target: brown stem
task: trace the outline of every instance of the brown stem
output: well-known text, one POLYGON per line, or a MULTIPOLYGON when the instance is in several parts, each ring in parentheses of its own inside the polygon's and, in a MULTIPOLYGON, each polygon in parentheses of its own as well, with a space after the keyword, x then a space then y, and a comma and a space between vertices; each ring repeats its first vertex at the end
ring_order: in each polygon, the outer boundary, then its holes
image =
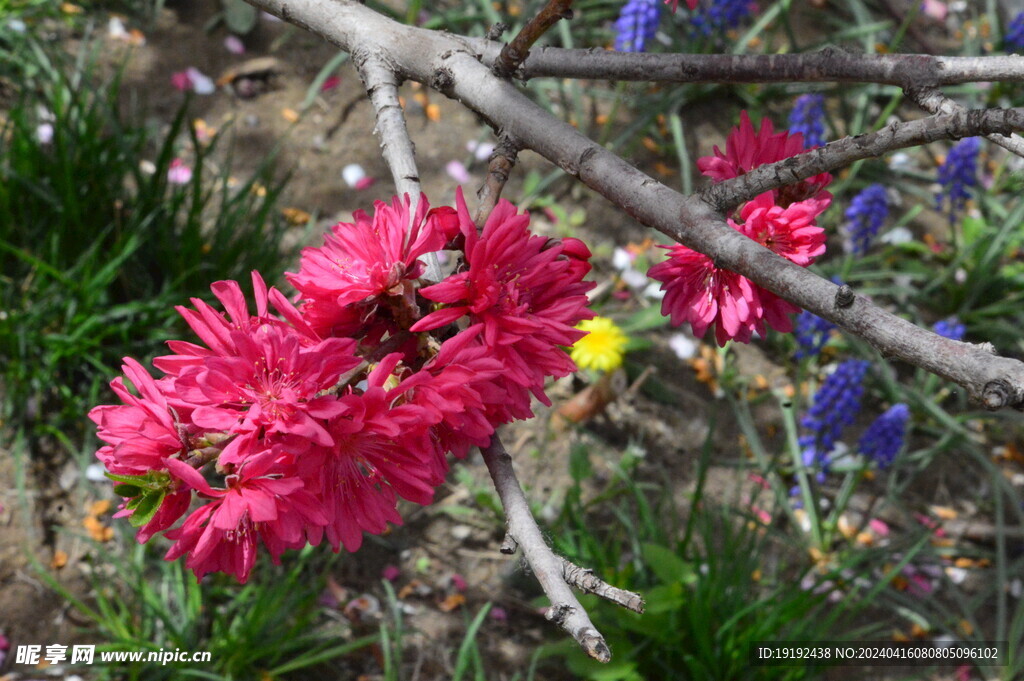
POLYGON ((499 143, 490 157, 487 176, 484 183, 477 192, 478 206, 473 218, 478 229, 482 229, 487 219, 494 208, 501 195, 502 191, 517 160, 517 156, 521 146, 515 138, 507 134, 500 134, 499 143))
POLYGON ((572 19, 572 0, 549 0, 544 8, 522 28, 512 41, 504 46, 494 64, 494 74, 503 79, 509 78, 529 55, 531 47, 547 30, 563 18, 572 19))
MULTIPOLYGON (((908 97, 922 108, 932 114, 962 112, 966 110, 963 106, 942 94, 937 88, 926 87, 924 88, 909 88, 905 90, 908 97)), ((987 134, 985 138, 1019 156, 1024 157, 1024 139, 1017 135, 987 134)))
MULTIPOLYGON (((515 77, 525 80, 542 77, 654 82, 699 83, 765 83, 802 82, 875 83, 902 87, 940 86, 989 81, 1024 82, 1024 55, 998 55, 979 57, 956 57, 915 54, 867 54, 831 47, 815 52, 792 54, 750 55, 649 53, 631 53, 611 51, 601 48, 570 49, 555 47, 540 47, 531 50, 530 55, 516 70, 515 77)), ((498 58, 500 45, 477 38, 463 40, 484 64, 494 64, 498 58)))
POLYGON ((638 594, 609 585, 594 574, 593 570, 577 566, 563 557, 558 557, 561 563, 563 579, 569 584, 586 593, 592 593, 632 611, 643 614, 645 605, 643 600, 638 594))

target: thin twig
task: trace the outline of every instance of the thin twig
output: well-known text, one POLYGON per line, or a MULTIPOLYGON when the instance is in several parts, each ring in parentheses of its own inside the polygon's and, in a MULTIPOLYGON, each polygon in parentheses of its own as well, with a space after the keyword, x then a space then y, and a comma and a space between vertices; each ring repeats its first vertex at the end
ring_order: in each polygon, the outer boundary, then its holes
POLYGON ((488 172, 484 183, 477 192, 478 202, 477 209, 473 217, 474 222, 480 230, 498 201, 509 175, 517 160, 517 156, 521 146, 515 138, 510 135, 502 133, 499 137, 499 141, 494 151, 489 158, 488 172))
POLYGON ((738 177, 712 184, 701 193, 701 198, 719 212, 728 213, 736 206, 755 197, 764 192, 823 173, 843 168, 858 160, 879 157, 893 150, 926 144, 938 140, 955 139, 992 133, 1008 134, 1016 130, 1024 130, 1024 108, 1002 109, 961 110, 935 115, 915 121, 892 123, 875 132, 841 139, 775 163, 760 166, 738 177))
POLYGON ((609 585, 594 574, 593 570, 578 566, 563 557, 559 556, 562 568, 563 579, 569 584, 586 593, 591 593, 632 611, 643 614, 645 606, 645 602, 638 594, 609 585))
MULTIPOLYGON (((975 82, 1024 82, 1024 55, 998 55, 979 57, 954 57, 913 54, 866 54, 830 47, 813 53, 761 55, 634 53, 610 51, 602 48, 569 49, 556 47, 536 47, 514 73, 517 78, 524 80, 540 77, 594 79, 626 81, 690 83, 744 83, 817 82, 874 83, 900 87, 952 85, 975 82)), ((480 38, 464 39, 484 64, 495 64, 501 47, 480 38)))
POLYGON ((563 18, 572 19, 572 0, 549 0, 544 8, 522 28, 512 41, 503 47, 494 63, 494 73, 499 77, 505 79, 509 78, 529 55, 531 47, 547 30, 563 18))
POLYGON ((499 550, 501 554, 510 555, 515 553, 518 549, 519 545, 515 538, 510 533, 506 532, 499 550))
MULTIPOLYGON (((962 112, 966 110, 963 106, 942 94, 937 88, 908 88, 905 92, 909 98, 931 114, 962 112)), ((1024 139, 1017 135, 987 134, 985 138, 994 143, 1019 156, 1024 157, 1024 139)))
POLYGON ((566 581, 562 561, 547 545, 530 511, 528 502, 513 469, 511 457, 501 444, 499 436, 495 434, 490 445, 480 450, 502 504, 508 524, 508 533, 514 537, 523 551, 526 560, 551 603, 546 617, 560 626, 579 643, 588 655, 602 662, 608 662, 611 657, 610 651, 603 637, 590 620, 586 611, 579 603, 566 581))

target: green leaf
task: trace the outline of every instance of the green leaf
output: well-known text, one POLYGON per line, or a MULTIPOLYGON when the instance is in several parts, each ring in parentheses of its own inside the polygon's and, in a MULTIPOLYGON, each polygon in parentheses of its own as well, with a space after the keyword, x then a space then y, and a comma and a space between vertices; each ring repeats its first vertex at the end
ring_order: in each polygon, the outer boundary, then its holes
POLYGON ((108 472, 104 472, 105 476, 113 481, 143 487, 147 481, 146 476, 142 475, 129 475, 115 474, 108 472))
POLYGON ((696 574, 692 566, 677 555, 671 550, 659 544, 646 543, 642 545, 642 554, 647 565, 655 574, 662 583, 667 585, 677 583, 689 584, 696 580, 696 574))
POLYGON ((135 485, 127 484, 120 484, 114 486, 114 493, 122 497, 128 498, 135 497, 142 492, 142 488, 135 485))
POLYGON ((654 615, 665 612, 681 609, 685 602, 682 582, 678 581, 673 583, 661 585, 648 590, 645 594, 645 616, 654 615))
POLYGON ((589 478, 592 474, 593 470, 586 447, 579 446, 572 449, 570 453, 569 467, 571 476, 574 481, 578 483, 584 479, 589 478))
POLYGON ((243 2, 243 0, 221 0, 223 9, 225 22, 230 30, 234 33, 245 35, 252 31, 256 26, 258 15, 256 8, 243 2))
POLYGON ((140 527, 148 523, 153 518, 163 502, 165 495, 165 491, 159 491, 146 493, 134 499, 128 506, 128 508, 133 508, 134 512, 129 518, 130 524, 134 527, 140 527))

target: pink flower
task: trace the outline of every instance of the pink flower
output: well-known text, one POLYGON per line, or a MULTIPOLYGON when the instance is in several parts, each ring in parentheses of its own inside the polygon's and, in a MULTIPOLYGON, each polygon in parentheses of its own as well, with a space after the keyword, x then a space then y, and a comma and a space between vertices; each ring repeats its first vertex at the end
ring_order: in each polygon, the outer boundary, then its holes
POLYGON ((827 208, 831 199, 820 201, 807 201, 790 204, 784 208, 775 204, 772 192, 765 192, 742 206, 740 213, 743 224, 740 231, 775 253, 805 268, 825 251, 826 236, 823 229, 814 224, 817 216, 827 208))
POLYGON ((171 161, 167 174, 167 179, 171 184, 178 185, 188 184, 192 178, 193 172, 191 168, 185 164, 181 158, 176 158, 171 161))
POLYGON ((504 366, 486 346, 478 342, 483 325, 476 325, 447 340, 442 344, 437 355, 419 371, 402 381, 396 390, 406 393, 410 402, 422 407, 429 416, 432 427, 431 437, 436 438, 442 452, 450 452, 458 458, 465 458, 471 446, 488 446, 496 424, 509 422, 515 417, 509 410, 509 395, 499 382, 504 366))
MULTIPOLYGON (((755 131, 746 111, 741 111, 741 124, 728 135, 724 154, 716 145, 713 156, 698 158, 698 169, 717 182, 740 176, 759 166, 792 157, 804 151, 802 133, 789 134, 786 130, 775 134, 771 120, 763 119, 759 130, 755 131)), ((795 202, 812 199, 826 203, 818 212, 822 212, 831 200, 831 194, 822 190, 831 182, 831 174, 822 173, 792 185, 788 185, 774 191, 775 203, 783 207, 795 202)))
POLYGON ((464 164, 457 160, 451 160, 445 166, 447 174, 459 184, 464 184, 469 182, 471 177, 464 164))
POLYGON ((648 273, 649 277, 661 282, 665 295, 662 301, 662 314, 670 317, 673 327, 689 321, 696 337, 702 337, 710 326, 714 325, 716 340, 721 347, 731 338, 748 343, 761 312, 753 284, 746 278, 716 266, 710 258, 681 244, 669 246, 669 259, 652 267, 648 273))
MULTIPOLYGON (((186 455, 200 435, 188 424, 178 422, 163 392, 163 388, 137 361, 126 357, 122 369, 139 392, 139 397, 128 391, 122 378, 118 377, 110 385, 124 405, 102 405, 90 410, 89 417, 98 425, 98 437, 108 443, 97 452, 97 456, 109 472, 117 475, 140 476, 153 472, 165 472, 169 470, 169 461, 186 455)), ((147 523, 139 527, 136 538, 141 543, 148 541, 154 534, 171 526, 188 510, 191 494, 185 490, 165 494, 157 511, 147 523)), ((133 515, 134 511, 123 506, 114 517, 127 517, 133 515)), ((172 474, 166 480, 170 491, 172 474)))
POLYGON ((187 71, 179 71, 173 73, 171 77, 171 84, 176 89, 183 92, 191 90, 193 86, 192 82, 187 71))
POLYGON ((88 416, 98 427, 98 437, 109 444, 100 449, 96 454, 110 472, 125 475, 143 474, 151 470, 163 470, 165 460, 188 451, 187 432, 183 425, 180 431, 169 407, 168 402, 161 388, 148 372, 136 361, 126 357, 121 368, 139 392, 137 396, 128 391, 121 377, 114 379, 110 385, 124 405, 101 405, 92 409, 88 416))
POLYGON ((229 35, 225 37, 224 43, 225 49, 232 54, 239 55, 246 53, 245 45, 239 37, 234 35, 229 35))
POLYGON ((261 538, 276 563, 284 550, 304 546, 309 528, 322 527, 328 520, 316 499, 304 489, 302 480, 286 475, 273 452, 268 451, 258 456, 250 458, 239 474, 227 476, 225 489, 212 488, 197 470, 180 461, 171 461, 172 471, 195 489, 213 500, 192 513, 180 528, 168 531, 165 536, 175 541, 164 558, 171 561, 186 554, 185 564, 200 578, 208 572, 219 571, 235 575, 240 582, 245 583, 255 562, 257 538, 261 538))
MULTIPOLYGON (((662 283, 666 295, 662 302, 662 310, 675 326, 689 321, 696 336, 702 337, 709 326, 715 324, 716 341, 721 345, 731 339, 748 343, 754 332, 765 336, 766 325, 783 332, 793 331, 791 316, 801 309, 741 276, 718 267, 707 257, 680 244, 670 247, 670 259, 652 267, 648 276, 662 283)), ((813 198, 778 206, 772 192, 766 192, 743 205, 739 213, 740 223, 727 219, 730 226, 777 254, 801 266, 808 266, 825 251, 826 232, 814 223, 818 215, 828 207, 832 196, 825 191, 813 198)))
POLYGON ((872 531, 880 537, 886 537, 889 535, 890 531, 888 524, 881 520, 873 517, 869 522, 869 526, 872 531))
POLYGON ((264 325, 247 331, 231 331, 230 340, 236 351, 234 355, 205 357, 202 364, 189 368, 175 379, 174 386, 180 400, 194 409, 191 415, 192 422, 204 429, 240 434, 222 452, 219 459, 221 465, 240 462, 257 437, 272 439, 298 454, 313 444, 329 447, 333 442, 322 422, 343 413, 344 407, 335 394, 321 394, 333 388, 340 375, 360 363, 353 353, 356 343, 350 339, 329 338, 311 346, 304 346, 300 334, 286 326, 264 325))
POLYGON ((268 289, 260 274, 254 271, 251 276, 256 304, 256 315, 251 315, 244 295, 238 282, 229 280, 216 282, 211 285, 211 290, 227 312, 227 317, 197 297, 192 299, 195 311, 178 305, 176 309, 207 347, 183 341, 168 341, 168 346, 176 354, 154 358, 154 366, 172 376, 176 376, 189 367, 200 365, 207 356, 234 356, 239 353, 231 334, 234 330, 248 334, 265 325, 290 328, 299 334, 304 345, 320 343, 321 338, 306 322, 299 311, 275 288, 268 289), (280 317, 269 313, 269 302, 280 313, 280 317))
POLYGON ((921 7, 924 13, 928 16, 939 21, 945 20, 948 14, 948 6, 939 0, 922 0, 921 7))
POLYGON ((382 578, 390 582, 394 582, 397 581, 401 574, 400 568, 394 565, 389 564, 383 568, 381 575, 382 578))
POLYGON ((438 284, 421 289, 420 295, 443 305, 414 324, 410 331, 430 331, 467 316, 470 326, 482 325, 481 341, 504 365, 504 383, 521 387, 519 400, 525 399, 525 391, 529 390, 543 402, 550 404, 543 392, 545 376, 561 377, 575 370, 575 366, 563 348, 570 346, 584 334, 573 327, 580 321, 591 318, 586 293, 594 285, 581 279, 589 270, 589 250, 578 240, 560 241, 530 234, 528 214, 520 215, 511 203, 501 200, 492 213, 479 236, 460 191, 457 196, 457 210, 465 245, 467 269, 452 275, 438 284))
POLYGON ((421 197, 415 215, 411 215, 409 198, 401 201, 395 197, 390 205, 377 201, 372 218, 362 211, 354 212, 355 223, 339 223, 333 227, 320 248, 303 249, 299 273, 286 274, 290 283, 298 289, 306 301, 302 309, 304 315, 311 315, 316 328, 323 330, 331 328, 324 325, 340 316, 351 322, 353 313, 338 313, 339 309, 364 302, 372 304, 379 300, 388 305, 397 305, 396 311, 400 316, 415 306, 414 280, 422 274, 424 265, 417 259, 422 255, 442 249, 448 239, 435 218, 428 217, 429 205, 425 197, 421 197))
POLYGON ((413 215, 408 200, 377 204, 373 217, 357 212, 353 223, 336 225, 322 249, 306 249, 300 271, 290 275, 301 295, 293 303, 253 272, 254 310, 236 281, 220 281, 210 286, 221 307, 193 299, 193 308, 177 308, 200 342, 169 341, 170 353, 153 361, 165 376, 156 380, 135 361, 125 360, 125 377, 111 383, 123 404, 100 406, 89 412, 106 444, 97 455, 116 475, 124 501, 117 516, 133 518, 141 542, 161 531, 174 542, 165 558, 180 558, 200 577, 212 571, 225 571, 246 582, 262 546, 276 562, 285 550, 325 541, 335 549, 358 550, 366 533, 378 534, 401 522, 399 499, 428 505, 448 472, 448 454, 464 457, 472 445, 486 446, 498 424, 530 415, 530 393, 544 399, 543 380, 574 370, 564 348, 582 335, 573 326, 592 314, 586 309, 590 252, 578 239, 553 240, 529 234, 529 218, 504 201, 478 236, 460 192, 457 206, 430 210, 425 198, 413 215), (462 270, 434 285, 423 288, 421 255, 446 248, 463 251, 462 270))
POLYGON ((425 506, 432 501, 434 487, 444 480, 436 475, 433 464, 435 453, 422 451, 424 424, 429 422, 421 408, 411 405, 390 406, 389 394, 381 386, 389 371, 371 372, 367 391, 361 395, 353 393, 342 398, 346 410, 344 414, 332 420, 328 426, 333 444, 329 447, 315 447, 296 459, 298 474, 318 498, 328 520, 324 530, 328 541, 336 552, 343 545, 347 551, 356 551, 361 545, 363 532, 379 534, 385 531, 388 523, 399 525, 403 522, 396 508, 398 496, 425 506))

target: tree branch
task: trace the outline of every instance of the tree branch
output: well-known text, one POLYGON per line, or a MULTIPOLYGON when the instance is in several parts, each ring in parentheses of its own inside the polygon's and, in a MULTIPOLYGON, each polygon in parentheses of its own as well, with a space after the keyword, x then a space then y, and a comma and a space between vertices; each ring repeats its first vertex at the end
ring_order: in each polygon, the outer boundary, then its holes
POLYGON ((512 41, 501 48, 493 67, 495 74, 499 77, 505 79, 509 78, 529 55, 531 47, 549 28, 563 18, 572 19, 572 0, 549 0, 544 8, 524 26, 512 41))
MULTIPOLYGON (((490 446, 480 449, 500 499, 507 519, 508 532, 523 550, 524 555, 551 604, 546 616, 570 634, 590 656, 602 662, 609 662, 611 655, 602 635, 595 627, 569 587, 564 576, 563 560, 553 554, 547 545, 529 509, 529 505, 516 477, 510 456, 501 444, 499 436, 495 433, 490 446)), ((636 599, 641 599, 636 593, 629 595, 636 599)))
MULTIPOLYGON (((531 51, 529 56, 515 72, 516 77, 524 80, 541 77, 657 82, 696 83, 854 82, 885 84, 901 87, 940 86, 987 81, 1024 82, 1024 56, 946 57, 912 54, 875 55, 850 52, 832 47, 813 53, 770 55, 721 55, 632 53, 609 51, 601 48, 573 49, 542 47, 531 51)), ((465 40, 487 65, 496 62, 500 47, 483 39, 476 38, 465 40)))
MULTIPOLYGON (((905 91, 908 97, 922 108, 932 114, 943 113, 947 114, 966 111, 965 107, 945 96, 936 88, 928 87, 924 88, 910 88, 905 91)), ((1024 139, 1017 135, 986 134, 985 138, 997 145, 1002 147, 1019 156, 1024 157, 1024 139)))
POLYGON ((522 146, 515 138, 502 132, 499 136, 499 142, 489 160, 488 171, 485 182, 477 192, 478 205, 473 217, 474 222, 480 230, 498 201, 504 186, 508 179, 509 175, 517 160, 517 155, 522 146))
POLYGON ((418 202, 421 193, 419 176, 415 159, 415 149, 407 128, 403 110, 398 95, 399 80, 393 68, 389 67, 381 55, 369 49, 361 50, 353 50, 353 60, 376 112, 375 132, 379 139, 383 157, 391 170, 398 195, 408 194, 414 205, 418 202))
MULTIPOLYGON (((481 115, 497 130, 504 130, 619 206, 634 218, 711 257, 720 266, 738 273, 769 290, 868 341, 885 356, 902 359, 963 386, 971 396, 991 409, 1024 405, 1024 362, 992 355, 991 345, 979 346, 945 339, 886 312, 859 295, 847 306, 836 305, 837 286, 775 254, 729 227, 712 206, 698 197, 684 197, 651 178, 537 106, 510 83, 498 78, 467 49, 464 39, 396 23, 351 0, 248 0, 250 3, 308 29, 344 49, 351 50, 354 44, 371 44, 390 59, 398 73, 430 85, 481 115)), ((976 134, 980 132, 1009 132, 1015 128, 1007 119, 1007 127, 970 126, 970 112, 965 127, 951 126, 945 134, 976 134)))
POLYGON ((565 582, 586 593, 592 593, 632 611, 642 614, 645 608, 645 602, 638 594, 609 585, 594 574, 592 570, 580 567, 558 555, 562 570, 562 577, 565 582))
POLYGON ((1024 129, 1024 108, 968 110, 962 108, 951 113, 937 114, 920 120, 891 124, 875 132, 841 139, 774 163, 760 166, 743 175, 710 185, 699 195, 714 209, 727 213, 738 204, 749 200, 764 192, 820 174, 845 167, 858 160, 877 157, 896 149, 917 146, 939 140, 956 139, 993 133, 1005 134, 1024 129))

